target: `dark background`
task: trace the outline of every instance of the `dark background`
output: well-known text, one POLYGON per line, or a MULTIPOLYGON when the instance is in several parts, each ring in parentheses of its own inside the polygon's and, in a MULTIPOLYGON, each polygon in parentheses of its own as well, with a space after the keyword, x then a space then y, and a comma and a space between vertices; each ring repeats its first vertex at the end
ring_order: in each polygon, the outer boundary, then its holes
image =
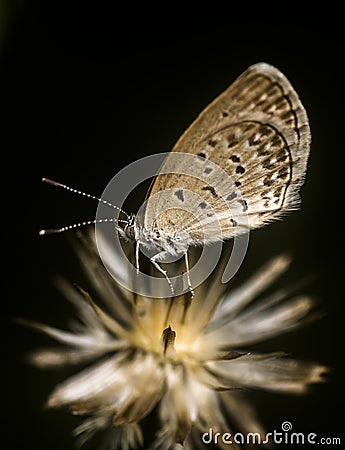
POLYGON ((316 297, 325 318, 294 333, 261 345, 258 350, 284 350, 297 357, 316 360, 333 368, 327 384, 314 386, 307 397, 297 397, 252 393, 259 413, 268 430, 279 429, 284 420, 292 421, 295 431, 313 432, 326 437, 340 437, 343 429, 341 413, 344 297, 341 282, 344 275, 342 236, 344 126, 342 72, 343 46, 339 12, 327 5, 301 15, 298 5, 286 5, 276 12, 264 3, 255 11, 249 5, 236 9, 213 4, 186 12, 187 4, 179 6, 172 3, 155 8, 99 2, 8 1, 2 3, 0 46, 3 70, 2 109, 6 116, 3 125, 2 175, 6 189, 2 199, 3 223, 9 224, 2 237, 8 251, 4 263, 7 270, 2 284, 6 293, 2 300, 5 353, 2 364, 6 374, 3 435, 10 449, 72 449, 71 429, 80 422, 63 411, 45 411, 42 406, 52 388, 72 371, 41 372, 24 363, 24 354, 33 347, 48 345, 51 341, 13 323, 11 318, 21 316, 65 327, 73 311, 53 288, 50 278, 56 273, 65 275, 72 281, 82 284, 83 276, 64 236, 38 237, 37 232, 41 227, 55 227, 93 218, 97 205, 91 201, 42 184, 41 177, 49 177, 99 196, 108 182, 121 168, 140 157, 169 150, 183 131, 204 107, 219 94, 249 65, 261 61, 275 65, 285 73, 301 97, 310 118, 313 140, 306 183, 302 191, 303 208, 283 221, 252 233, 248 254, 237 279, 243 280, 272 255, 288 250, 296 258, 285 282, 312 275, 312 281, 303 291, 316 297))

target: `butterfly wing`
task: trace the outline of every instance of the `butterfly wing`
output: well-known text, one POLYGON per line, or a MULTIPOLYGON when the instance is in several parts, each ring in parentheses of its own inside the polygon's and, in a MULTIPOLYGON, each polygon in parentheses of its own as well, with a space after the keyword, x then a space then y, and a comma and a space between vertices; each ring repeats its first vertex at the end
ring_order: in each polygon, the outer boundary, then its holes
POLYGON ((185 230, 194 242, 224 239, 263 225, 278 218, 287 211, 298 208, 299 202, 299 190, 304 181, 310 144, 310 130, 306 112, 297 94, 285 76, 277 69, 265 63, 260 63, 250 67, 226 90, 208 106, 182 135, 163 164, 151 187, 145 211, 145 224, 150 227, 154 226, 167 234, 177 230, 185 230))

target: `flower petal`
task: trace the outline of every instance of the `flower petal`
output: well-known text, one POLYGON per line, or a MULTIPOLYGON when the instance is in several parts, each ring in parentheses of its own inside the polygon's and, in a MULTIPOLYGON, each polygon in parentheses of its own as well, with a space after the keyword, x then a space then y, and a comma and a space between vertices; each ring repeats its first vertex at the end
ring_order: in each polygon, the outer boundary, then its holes
POLYGON ((33 321, 26 319, 19 318, 15 321, 20 324, 34 329, 44 334, 49 336, 57 341, 62 343, 66 345, 70 345, 76 347, 86 347, 84 348, 97 347, 102 348, 103 345, 109 349, 113 348, 113 343, 117 341, 114 339, 108 339, 102 342, 102 341, 99 337, 95 338, 91 333, 87 334, 77 334, 63 330, 33 321))
POLYGON ((103 348, 102 352, 100 348, 80 349, 75 350, 71 349, 50 348, 48 349, 39 349, 29 353, 28 358, 29 362, 37 367, 44 368, 54 368, 69 365, 74 365, 90 361, 111 350, 115 350, 116 349, 115 345, 118 344, 115 340, 113 348, 103 348))
POLYGON ((308 319, 308 314, 311 310, 314 302, 310 297, 301 296, 294 298, 283 304, 272 306, 271 300, 263 301, 237 316, 229 322, 207 333, 208 338, 221 348, 228 347, 240 346, 259 342, 279 334, 290 331, 308 319))
POLYGON ((246 356, 229 361, 213 361, 206 364, 209 369, 215 374, 226 379, 235 386, 242 387, 260 388, 265 390, 280 391, 294 393, 302 393, 306 391, 308 384, 323 381, 323 375, 327 372, 327 368, 311 362, 307 362, 286 358, 282 358, 270 355, 248 354, 246 356))
POLYGON ((197 415, 197 410, 194 397, 191 391, 189 383, 189 374, 181 364, 177 366, 167 366, 166 371, 166 378, 167 386, 166 391, 160 403, 160 416, 161 420, 164 425, 165 434, 170 436, 175 443, 182 445, 190 432, 197 415))
POLYGON ((86 369, 57 386, 49 398, 48 403, 48 407, 59 407, 65 405, 78 404, 82 402, 87 402, 98 403, 112 391, 116 391, 116 388, 125 384, 126 380, 126 374, 123 369, 123 365, 128 357, 125 352, 120 354, 110 357, 104 361, 95 365, 90 368, 86 369))
POLYGON ((267 263, 255 274, 251 277, 239 288, 231 291, 224 299, 216 311, 212 321, 214 322, 214 328, 218 327, 217 321, 226 322, 247 305, 276 280, 287 268, 290 263, 290 258, 284 254, 271 259, 268 263, 267 263))

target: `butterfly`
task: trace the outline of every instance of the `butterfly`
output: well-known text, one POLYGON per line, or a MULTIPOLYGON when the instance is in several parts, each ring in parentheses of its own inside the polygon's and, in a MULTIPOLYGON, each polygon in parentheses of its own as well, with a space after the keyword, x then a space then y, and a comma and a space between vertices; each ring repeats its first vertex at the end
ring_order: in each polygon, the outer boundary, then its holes
MULTIPOLYGON (((300 203, 299 191, 304 181, 309 153, 311 137, 307 114, 297 94, 288 80, 277 68, 265 63, 259 63, 251 66, 221 94, 205 108, 178 140, 163 163, 148 192, 144 206, 137 215, 126 215, 117 229, 121 236, 135 243, 135 265, 139 272, 139 250, 145 248, 153 254, 149 260, 166 279, 174 296, 174 289, 167 272, 159 265, 174 258, 184 257, 189 290, 194 295, 189 273, 188 250, 190 246, 200 246, 226 240, 260 227, 281 217, 287 212, 298 208, 300 203)), ((75 192, 79 192, 58 183, 52 182, 75 192)), ((54 231, 63 231, 69 227, 54 231)))

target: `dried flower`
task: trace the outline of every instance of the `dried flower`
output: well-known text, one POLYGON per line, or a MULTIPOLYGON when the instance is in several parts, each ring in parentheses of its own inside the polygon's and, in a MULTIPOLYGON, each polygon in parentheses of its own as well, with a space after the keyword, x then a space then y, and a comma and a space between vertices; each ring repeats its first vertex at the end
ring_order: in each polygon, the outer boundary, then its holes
MULTIPOLYGON (((78 310, 80 322, 76 323, 71 331, 62 331, 50 326, 28 321, 21 321, 50 336, 66 346, 35 351, 31 356, 31 362, 43 368, 84 363, 91 365, 57 386, 48 399, 47 405, 52 408, 68 407, 72 413, 87 417, 75 431, 81 444, 98 431, 107 430, 109 449, 129 449, 143 446, 142 420, 155 408, 159 418, 154 441, 150 449, 204 448, 200 435, 211 428, 218 432, 231 431, 230 417, 245 432, 265 433, 252 407, 237 389, 247 387, 290 393, 303 393, 309 384, 321 381, 326 368, 315 363, 294 360, 279 352, 263 354, 245 352, 243 348, 292 329, 310 317, 313 303, 309 297, 301 296, 288 298, 289 292, 280 290, 258 301, 257 297, 287 269, 290 260, 285 256, 275 257, 238 289, 228 292, 217 275, 196 289, 194 299, 190 301, 189 294, 171 299, 145 298, 127 291, 117 284, 104 268, 91 241, 83 237, 77 246, 80 258, 89 276, 96 294, 103 303, 102 310, 88 293, 65 282, 59 283, 66 296, 78 310)), ((118 276, 123 278, 128 276, 117 260, 118 276)))

